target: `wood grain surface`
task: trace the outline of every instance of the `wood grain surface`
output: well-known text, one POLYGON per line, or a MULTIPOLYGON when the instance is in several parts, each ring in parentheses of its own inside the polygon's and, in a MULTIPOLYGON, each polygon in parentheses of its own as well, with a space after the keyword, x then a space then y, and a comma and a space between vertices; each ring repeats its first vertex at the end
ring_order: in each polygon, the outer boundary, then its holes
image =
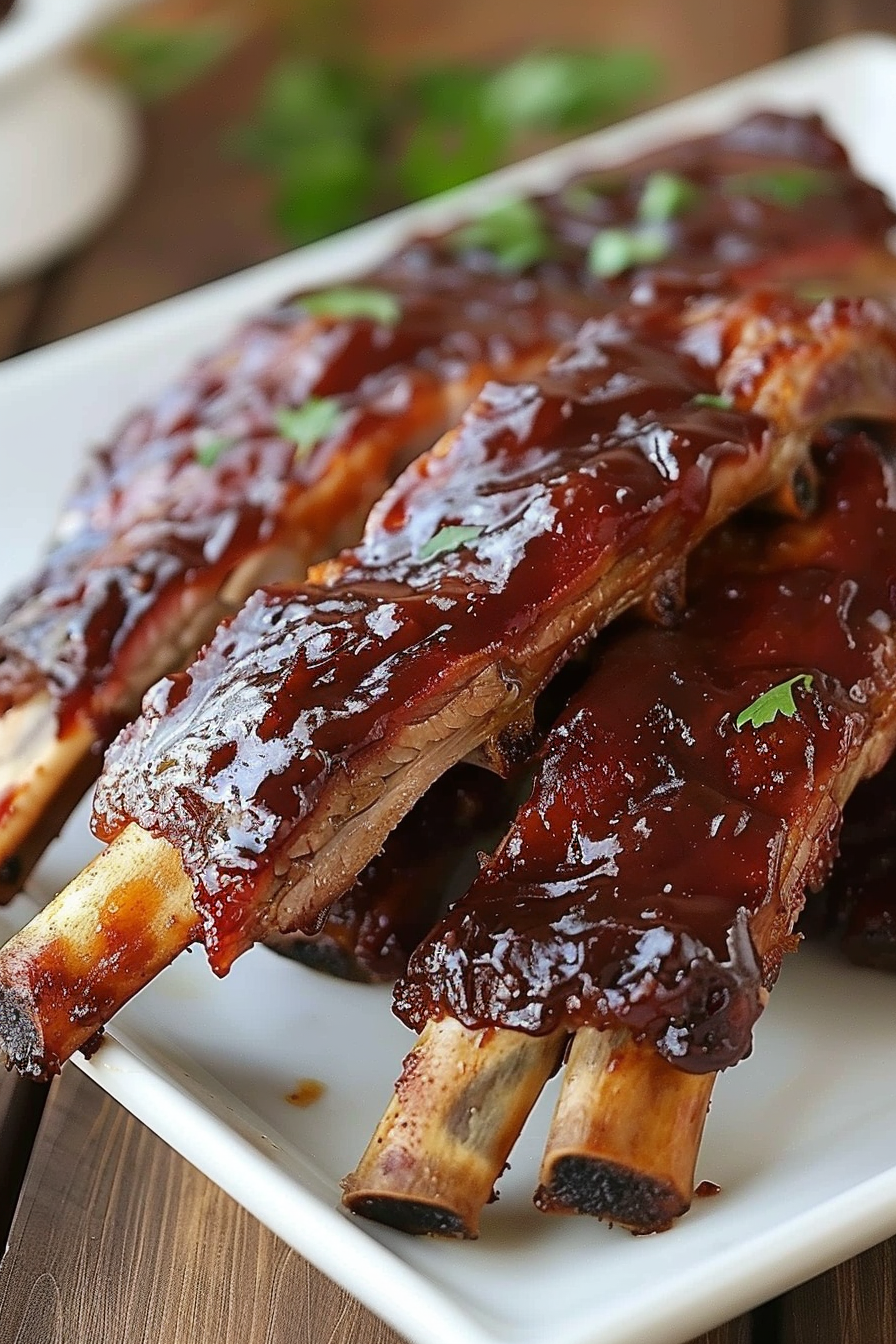
POLYGON ((811 1280, 787 1296, 782 1303, 780 1344, 896 1344, 896 1241, 891 1240, 844 1264, 827 1274, 811 1280))
MULTIPOLYGON (((54 1084, 27 1175, 7 1254, 0 1268, 0 1336, 6 1344, 253 1344, 400 1344, 399 1336, 299 1257, 70 1065, 54 1084)), ((749 1344, 747 1319, 704 1337, 700 1344, 749 1344)))

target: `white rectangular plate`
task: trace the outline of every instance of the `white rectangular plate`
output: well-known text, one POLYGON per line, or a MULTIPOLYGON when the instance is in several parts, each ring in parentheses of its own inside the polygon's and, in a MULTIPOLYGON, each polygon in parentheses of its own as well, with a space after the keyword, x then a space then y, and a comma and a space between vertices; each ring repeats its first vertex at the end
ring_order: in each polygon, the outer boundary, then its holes
MULTIPOLYGON (((584 1219, 550 1219, 535 1213, 530 1198, 554 1090, 542 1099, 515 1152, 497 1204, 486 1211, 478 1244, 422 1242, 350 1218, 338 1211, 339 1179, 354 1166, 387 1100, 411 1037, 390 1015, 387 991, 333 982, 258 948, 238 962, 227 981, 216 982, 200 954, 182 958, 116 1018, 106 1043, 80 1067, 272 1229, 417 1344, 678 1344, 896 1231, 896 980, 849 967, 821 952, 803 953, 788 966, 759 1029, 755 1057, 725 1076, 717 1090, 698 1173, 723 1187, 666 1235, 639 1240, 584 1219), (315 1105, 299 1111, 284 1099, 301 1076, 321 1080, 327 1091, 315 1105)), ((411 231, 447 223, 473 204, 556 182, 580 166, 610 162, 665 140, 722 127, 753 108, 819 109, 850 148, 860 170, 896 194, 896 42, 860 37, 792 59, 510 170, 442 201, 406 211, 0 368, 0 425, 3 447, 1 587, 31 564, 86 445, 242 317, 295 287, 324 283, 357 272, 411 231)), ((30 891, 39 899, 60 887, 93 851, 83 806, 35 874, 30 891)), ((0 933, 27 919, 31 906, 23 897, 0 916, 0 933)))

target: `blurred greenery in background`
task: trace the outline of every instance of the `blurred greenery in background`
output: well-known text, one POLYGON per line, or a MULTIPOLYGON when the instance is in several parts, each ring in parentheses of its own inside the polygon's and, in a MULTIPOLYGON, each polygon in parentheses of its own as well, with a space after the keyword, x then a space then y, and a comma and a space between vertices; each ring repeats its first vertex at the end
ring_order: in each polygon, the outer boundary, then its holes
MULTIPOLYGON (((657 58, 642 50, 588 51, 530 51, 505 64, 490 67, 457 63, 400 72, 375 66, 356 51, 349 12, 335 13, 312 0, 281 22, 281 54, 265 75, 251 120, 232 129, 221 148, 263 172, 270 179, 273 219, 292 243, 309 242, 389 208, 452 188, 566 135, 588 131, 620 117, 656 90, 660 75, 657 58), (339 58, 331 50, 335 42, 350 55, 339 58)), ((108 66, 144 100, 171 96, 225 60, 245 35, 234 22, 207 18, 176 26, 131 22, 105 31, 96 44, 108 66)))

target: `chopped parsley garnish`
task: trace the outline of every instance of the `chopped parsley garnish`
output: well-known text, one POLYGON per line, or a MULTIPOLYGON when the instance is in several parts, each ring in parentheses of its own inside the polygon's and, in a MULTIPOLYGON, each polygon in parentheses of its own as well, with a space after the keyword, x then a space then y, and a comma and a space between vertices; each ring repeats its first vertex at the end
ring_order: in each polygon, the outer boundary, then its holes
POLYGON ((201 435, 197 437, 194 449, 194 455, 197 462, 204 467, 211 468, 215 466, 220 456, 235 443, 234 439, 221 436, 205 436, 201 435))
POLYGON ((454 525, 441 528, 420 550, 419 555, 420 560, 429 560, 439 555, 457 550, 481 536, 483 528, 478 526, 462 525, 454 525))
POLYGON ((703 407, 720 410, 731 410, 733 407, 733 402, 731 398, 724 394, 700 393, 691 398, 691 404, 698 407, 703 407))
POLYGON ((694 205, 699 197, 699 189, 693 182, 677 174, 665 171, 655 171, 647 178, 638 206, 638 215, 643 222, 655 224, 666 222, 683 214, 694 205))
POLYGON ((791 719, 798 714, 793 692, 795 686, 801 683, 806 690, 811 689, 814 680, 811 674, 803 673, 777 685, 762 694, 740 713, 735 721, 735 727, 738 732, 748 724, 754 728, 758 728, 774 721, 778 714, 791 719))
POLYGON ((366 318, 382 325, 394 325, 400 318, 401 308, 396 298, 386 290, 362 287, 338 287, 302 297, 297 302, 312 316, 330 317, 338 319, 366 318))
POLYGON ((449 237, 450 246, 457 252, 484 251, 492 254, 501 269, 509 271, 522 270, 546 258, 551 247, 540 211, 531 201, 520 200, 506 203, 454 231, 449 237))
POLYGON ((296 443, 296 458, 303 458, 319 443, 330 435, 336 427, 341 415, 340 403, 334 398, 320 398, 311 396, 298 408, 279 408, 274 415, 275 425, 283 437, 296 443))
POLYGON ((729 194, 755 197, 786 208, 796 208, 812 197, 830 193, 836 189, 836 180, 833 174, 823 170, 802 166, 739 173, 724 179, 723 188, 729 194))
POLYGON ((597 233, 591 243, 589 254, 589 268, 594 275, 609 279, 614 278, 634 267, 658 262, 669 254, 671 243, 665 231, 656 225, 630 229, 620 227, 604 229, 597 233))

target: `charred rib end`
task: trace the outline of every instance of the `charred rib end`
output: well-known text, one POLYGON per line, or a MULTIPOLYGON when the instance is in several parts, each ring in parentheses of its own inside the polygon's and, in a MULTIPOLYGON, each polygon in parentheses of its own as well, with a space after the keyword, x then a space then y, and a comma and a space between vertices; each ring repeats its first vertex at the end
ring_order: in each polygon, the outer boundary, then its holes
POLYGON ((540 1185, 533 1200, 541 1212, 568 1214, 586 1214, 623 1226, 637 1235, 664 1231, 690 1207, 690 1192, 681 1191, 672 1183, 608 1160, 577 1154, 566 1154, 556 1158, 552 1165, 548 1183, 540 1185))
POLYGON ((47 1080, 59 1071, 59 1062, 46 1058, 43 1034, 31 1000, 20 992, 7 986, 0 985, 0 1045, 6 1057, 7 1067, 13 1067, 23 1074, 39 1080, 47 1080))
POLYGON ((347 1192, 343 1199, 344 1205, 355 1214, 412 1235, 462 1239, 477 1239, 479 1227, 472 1227, 453 1209, 418 1199, 347 1192))

